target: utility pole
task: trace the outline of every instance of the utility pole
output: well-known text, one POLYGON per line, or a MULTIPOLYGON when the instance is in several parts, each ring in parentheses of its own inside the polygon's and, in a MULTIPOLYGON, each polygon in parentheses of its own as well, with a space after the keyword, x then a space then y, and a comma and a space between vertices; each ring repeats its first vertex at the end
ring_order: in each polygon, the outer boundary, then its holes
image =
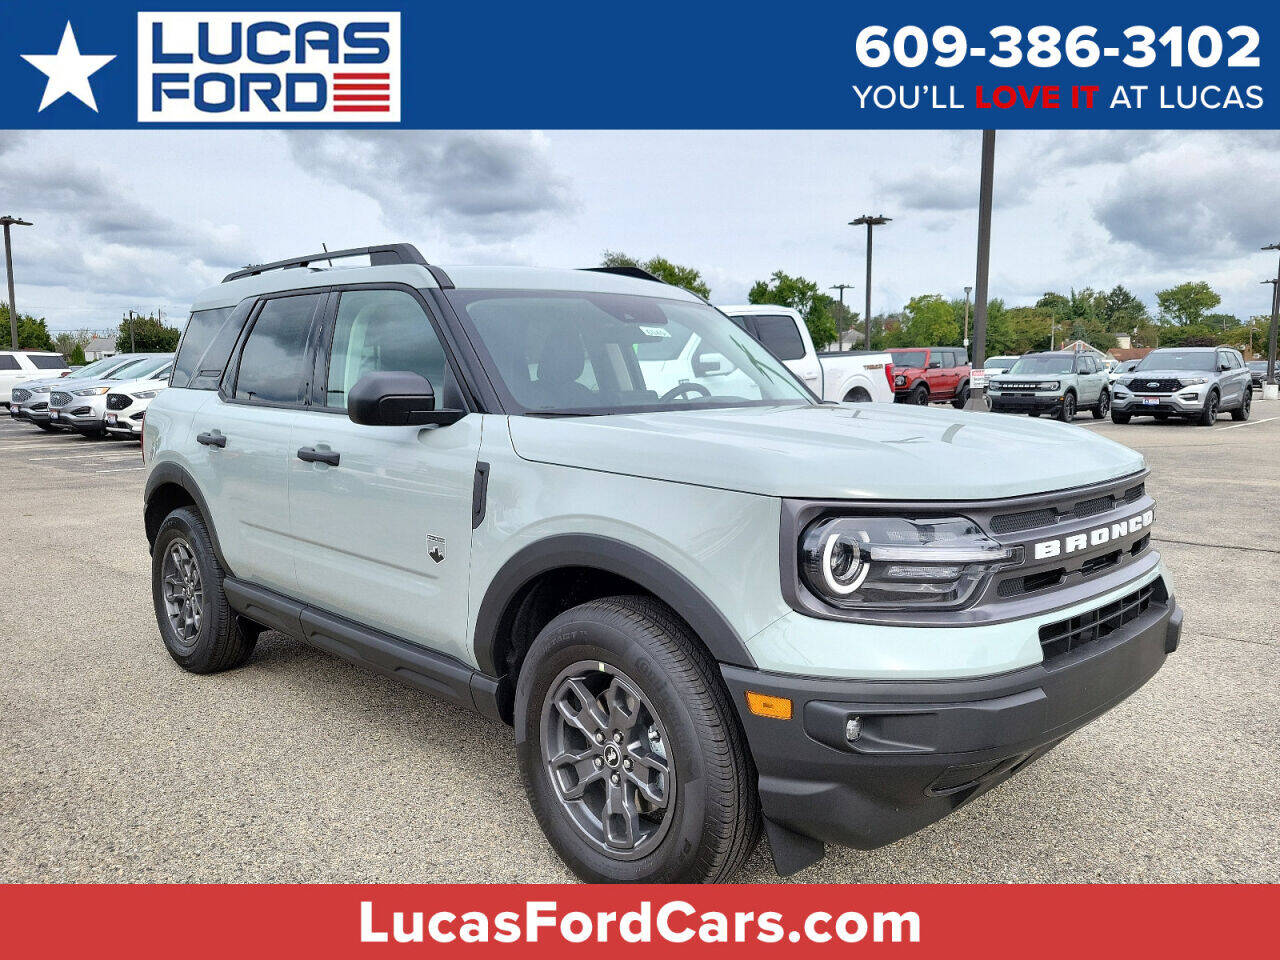
MULTIPOLYGON (((987 307, 989 275, 995 136, 995 130, 983 130, 982 137, 977 262, 976 266, 974 318, 974 350, 970 360, 974 369, 983 369, 985 360, 987 325, 987 307)), ((966 409, 986 411, 985 379, 976 392, 971 385, 966 409)))
POLYGON ((132 353, 136 352, 134 332, 134 312, 131 308, 128 313, 130 341, 130 352, 132 353))
MULTIPOLYGON (((839 292, 839 302, 843 308, 844 305, 844 291, 847 289, 853 289, 853 285, 846 283, 839 283, 837 284, 831 285, 830 289, 837 289, 839 292)), ((841 349, 848 349, 843 346, 841 341, 841 349)), ((850 326, 850 330, 854 329, 852 323, 850 326)))
POLYGON ((865 349, 871 350, 871 291, 872 269, 873 227, 889 223, 892 218, 888 218, 881 215, 863 215, 848 224, 851 225, 865 225, 867 234, 866 253, 865 314, 864 318, 865 330, 865 349))
POLYGON ((12 216, 6 215, 0 218, 0 222, 3 226, 6 270, 7 274, 8 302, 10 317, 11 349, 19 350, 18 323, 18 316, 16 310, 11 247, 11 226, 29 226, 33 223, 12 216))
MULTIPOLYGON (((1263 281, 1272 284, 1273 290, 1271 319, 1269 332, 1268 351, 1267 384, 1276 385, 1277 335, 1277 329, 1280 324, 1280 264, 1278 264, 1276 280, 1263 281)), ((1262 251, 1280 251, 1280 243, 1275 243, 1263 247, 1262 251)))
POLYGON ((970 286, 964 286, 965 296, 964 331, 963 344, 967 351, 970 344, 969 331, 970 301, 970 295, 973 288, 970 286))

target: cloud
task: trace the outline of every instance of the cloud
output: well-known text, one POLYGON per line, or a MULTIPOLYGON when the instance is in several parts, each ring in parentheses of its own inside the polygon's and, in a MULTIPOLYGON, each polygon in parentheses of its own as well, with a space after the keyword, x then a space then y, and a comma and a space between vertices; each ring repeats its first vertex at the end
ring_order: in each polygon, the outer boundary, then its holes
POLYGON ((287 139, 295 160, 302 168, 374 199, 388 222, 418 231, 431 224, 461 243, 501 244, 534 231, 555 215, 572 210, 573 204, 567 182, 551 168, 545 139, 536 133, 472 132, 308 132, 291 132, 287 139))
MULTIPOLYGON (((898 208, 913 211, 950 213, 972 211, 976 214, 979 196, 979 169, 976 159, 971 165, 936 168, 924 166, 918 167, 899 177, 880 181, 879 187, 891 197, 898 208)), ((997 161, 993 194, 993 206, 1004 208, 1016 206, 1028 201, 1033 186, 1026 178, 1002 175, 1001 164, 997 161)))

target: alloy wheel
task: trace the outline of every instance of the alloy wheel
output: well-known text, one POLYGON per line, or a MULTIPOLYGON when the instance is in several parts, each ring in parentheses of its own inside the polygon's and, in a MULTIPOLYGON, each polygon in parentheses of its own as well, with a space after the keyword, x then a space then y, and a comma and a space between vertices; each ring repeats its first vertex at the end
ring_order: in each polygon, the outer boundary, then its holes
POLYGON ((194 553, 188 542, 178 537, 171 542, 166 549, 161 571, 164 600, 168 619, 174 633, 175 644, 184 650, 193 649, 200 630, 203 613, 203 591, 201 577, 194 553))
POLYGON ((667 754, 667 733, 650 702, 631 679, 608 663, 581 660, 562 671, 550 687, 543 706, 541 722, 541 755, 555 795, 580 834, 595 848, 613 859, 634 860, 654 850, 670 827, 677 785, 673 761, 667 754))

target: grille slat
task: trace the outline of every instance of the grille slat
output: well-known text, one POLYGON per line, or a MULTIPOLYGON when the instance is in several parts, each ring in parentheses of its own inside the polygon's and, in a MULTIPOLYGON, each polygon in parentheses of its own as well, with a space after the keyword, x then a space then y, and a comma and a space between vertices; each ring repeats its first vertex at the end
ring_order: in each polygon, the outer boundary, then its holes
POLYGON ((51 406, 64 406, 70 403, 72 399, 71 394, 59 391, 51 392, 50 401, 51 406))
POLYGON ((1127 386, 1133 391, 1139 393, 1172 393, 1183 388, 1182 380, 1165 378, 1152 379, 1134 378, 1128 382, 1127 386))
POLYGON ((118 394, 109 394, 106 401, 106 409, 114 411, 118 411, 126 409, 132 402, 132 398, 126 395, 118 394))
POLYGON ((31 395, 31 391, 23 388, 13 388, 11 395, 11 402, 21 403, 27 401, 31 395))
POLYGON ((1103 607, 1041 627, 1039 633, 1044 662, 1048 662, 1082 646, 1102 639, 1141 616, 1155 604, 1162 604, 1168 599, 1161 580, 1157 580, 1103 607))
POLYGON ((1013 533, 1035 528, 1049 526, 1072 519, 1082 519, 1102 514, 1142 498, 1145 494, 1145 483, 1139 483, 1125 490, 1094 497, 1072 503, 1068 500, 1060 506, 1039 508, 1032 510, 994 516, 991 521, 991 531, 997 534, 1013 533))

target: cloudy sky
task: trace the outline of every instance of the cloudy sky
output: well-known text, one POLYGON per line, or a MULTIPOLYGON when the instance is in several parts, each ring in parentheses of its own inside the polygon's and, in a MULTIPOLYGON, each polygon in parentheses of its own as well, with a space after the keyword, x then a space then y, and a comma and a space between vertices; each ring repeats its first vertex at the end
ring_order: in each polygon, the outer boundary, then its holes
MULTIPOLYGON (((35 221, 34 228, 14 228, 18 310, 46 316, 52 329, 109 328, 130 308, 182 316, 194 293, 236 266, 318 250, 397 240, 413 241, 432 262, 590 266, 606 248, 644 257, 657 253, 702 269, 717 303, 742 302, 751 283, 780 268, 828 284, 854 282, 853 301, 862 303, 864 236, 846 221, 868 211, 895 218, 876 234, 873 310, 897 309, 912 295, 931 291, 958 297, 974 272, 979 134, 938 132, 86 132, 7 133, 0 138, 0 211, 35 221)), ((1152 304, 1154 290, 1188 279, 1206 279, 1223 295, 1224 309, 1243 317, 1267 312, 1271 292, 1258 281, 1275 272, 1275 260, 1257 249, 1280 238, 1280 133, 1001 133, 998 138, 991 293, 1014 305, 1031 303, 1045 290, 1124 283, 1152 304)))

